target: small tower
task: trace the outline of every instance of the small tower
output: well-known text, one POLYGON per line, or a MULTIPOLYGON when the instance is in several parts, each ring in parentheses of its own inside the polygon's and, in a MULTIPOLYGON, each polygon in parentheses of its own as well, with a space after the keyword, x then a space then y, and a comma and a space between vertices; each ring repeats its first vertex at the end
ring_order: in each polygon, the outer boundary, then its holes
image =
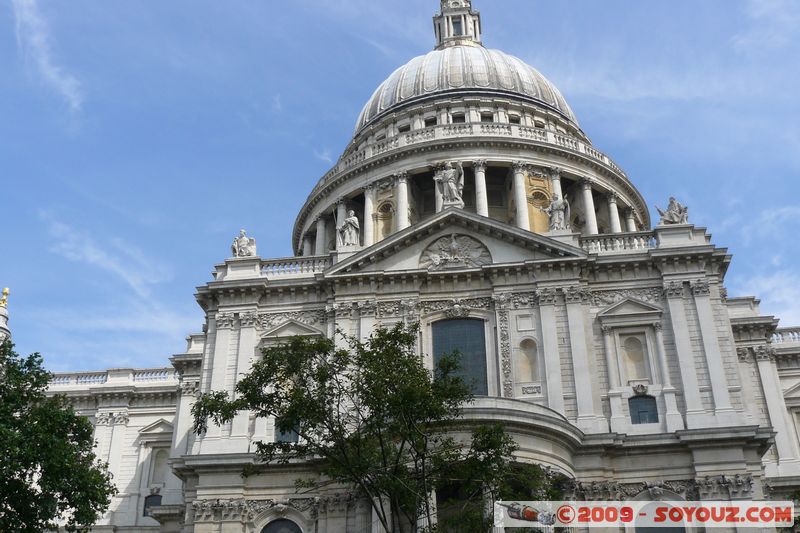
POLYGON ((10 292, 8 288, 2 290, 2 295, 0 298, 0 343, 1 343, 10 337, 10 331, 8 325, 8 312, 7 307, 8 297, 10 292))
POLYGON ((441 0, 441 12, 434 17, 434 26, 437 42, 436 50, 444 49, 451 46, 464 45, 481 46, 481 24, 480 13, 472 9, 471 0, 441 0))

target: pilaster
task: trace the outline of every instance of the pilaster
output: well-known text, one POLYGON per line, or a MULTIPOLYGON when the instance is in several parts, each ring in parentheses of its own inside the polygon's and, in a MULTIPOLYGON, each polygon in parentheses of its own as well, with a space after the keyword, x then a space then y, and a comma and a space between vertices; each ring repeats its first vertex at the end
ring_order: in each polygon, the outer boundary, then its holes
POLYGON ((363 238, 364 248, 374 245, 374 219, 375 211, 374 207, 375 197, 375 189, 374 185, 369 185, 364 191, 364 214, 363 218, 364 222, 364 233, 363 238))
POLYGON ((667 431, 672 432, 685 429, 684 420, 677 407, 676 390, 672 385, 667 360, 663 332, 663 324, 659 322, 654 325, 656 337, 656 347, 662 386, 662 394, 664 399, 666 411, 665 415, 667 431))
POLYGON ((320 256, 327 255, 328 252, 327 247, 326 221, 324 216, 320 216, 316 222, 316 232, 315 251, 315 255, 320 256))
POLYGON ((612 432, 622 433, 626 432, 628 421, 624 413, 623 406, 622 392, 620 386, 619 367, 616 354, 613 343, 613 329, 607 326, 603 326, 602 329, 609 384, 609 388, 608 395, 611 414, 610 425, 612 432))
MULTIPOLYGON (((257 343, 257 335, 258 315, 256 309, 240 314, 240 328, 238 354, 236 366, 236 372, 233 383, 234 390, 239 380, 251 371, 253 359, 257 343)), ((250 411, 238 412, 232 423, 230 447, 232 447, 231 452, 246 452, 249 444, 250 411)))
POLYGON ((553 289, 544 289, 537 292, 541 319, 542 345, 545 361, 545 369, 548 407, 564 415, 564 403, 562 379, 561 365, 557 332, 556 312, 557 294, 553 289))

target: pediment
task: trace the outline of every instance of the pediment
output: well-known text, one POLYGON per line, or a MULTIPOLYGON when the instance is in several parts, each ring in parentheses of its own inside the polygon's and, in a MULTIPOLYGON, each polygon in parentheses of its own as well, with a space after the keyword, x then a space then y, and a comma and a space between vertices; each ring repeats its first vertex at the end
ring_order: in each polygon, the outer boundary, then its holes
POLYGON ((323 335, 323 332, 315 328, 301 322, 294 320, 287 320, 287 321, 271 329, 266 331, 261 335, 262 339, 279 338, 288 338, 296 336, 314 336, 323 335))
POLYGON ((171 442, 174 429, 173 425, 164 419, 159 419, 159 420, 139 430, 139 440, 142 442, 147 442, 151 443, 158 442, 171 442))
POLYGON ((660 320, 663 310, 660 308, 649 303, 632 298, 626 298, 610 306, 598 313, 598 317, 602 323, 616 323, 618 324, 629 323, 654 322, 660 320))
POLYGON ((480 269, 496 265, 508 265, 542 261, 587 259, 588 254, 581 249, 543 235, 531 233, 497 221, 458 209, 448 209, 425 221, 391 236, 385 240, 339 263, 326 272, 326 278, 356 273, 415 272, 480 269))
POLYGON ((800 383, 796 383, 783 391, 783 395, 785 400, 794 399, 800 399, 800 383))

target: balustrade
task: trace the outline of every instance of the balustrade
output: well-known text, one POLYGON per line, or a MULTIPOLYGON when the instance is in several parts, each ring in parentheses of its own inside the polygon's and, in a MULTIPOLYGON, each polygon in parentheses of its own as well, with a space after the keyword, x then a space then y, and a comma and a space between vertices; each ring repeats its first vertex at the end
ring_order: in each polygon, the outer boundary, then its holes
POLYGON ((262 262, 261 274, 269 279, 284 278, 290 278, 313 277, 318 273, 324 272, 331 264, 330 258, 326 256, 316 256, 314 257, 293 257, 289 258, 268 260, 262 262))
POLYGON ((773 344, 800 344, 800 327, 796 327, 794 328, 779 328, 772 337, 773 344))
POLYGON ((657 248, 654 232, 638 232, 636 233, 624 233, 609 235, 600 235, 581 238, 581 247, 586 251, 590 253, 601 254, 607 254, 637 251, 645 251, 657 248))

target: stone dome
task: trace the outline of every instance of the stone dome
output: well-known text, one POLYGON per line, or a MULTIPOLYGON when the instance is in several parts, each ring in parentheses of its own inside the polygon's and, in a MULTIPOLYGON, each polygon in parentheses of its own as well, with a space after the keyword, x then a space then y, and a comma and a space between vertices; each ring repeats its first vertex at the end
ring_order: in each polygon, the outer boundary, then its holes
POLYGON ((357 132, 382 116, 402 106, 453 92, 463 95, 471 93, 510 97, 530 101, 556 111, 577 126, 577 119, 558 89, 538 71, 518 58, 498 50, 465 44, 443 48, 415 58, 395 71, 375 92, 360 114, 356 127, 357 132))

